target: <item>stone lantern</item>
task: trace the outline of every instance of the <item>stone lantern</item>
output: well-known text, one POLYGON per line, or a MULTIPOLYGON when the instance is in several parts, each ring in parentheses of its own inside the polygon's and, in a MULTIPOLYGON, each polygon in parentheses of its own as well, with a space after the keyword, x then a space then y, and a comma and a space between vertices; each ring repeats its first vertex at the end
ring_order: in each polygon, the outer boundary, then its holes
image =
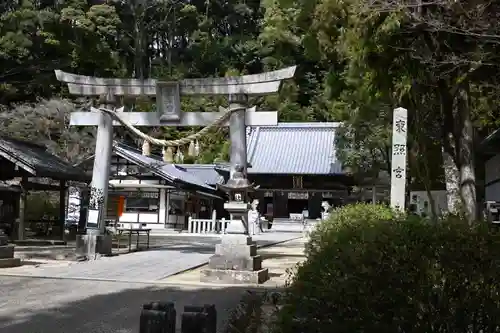
POLYGON ((248 213, 251 208, 249 201, 249 194, 258 188, 249 182, 244 173, 242 165, 235 165, 233 174, 226 184, 218 185, 219 189, 227 193, 229 197, 229 201, 224 204, 224 208, 231 214, 231 220, 226 230, 226 234, 221 237, 221 244, 217 244, 215 254, 209 259, 209 268, 201 271, 201 282, 214 282, 234 284, 235 283, 249 283, 256 284, 266 282, 269 278, 268 269, 262 269, 262 257, 257 254, 257 248, 255 243, 249 234, 248 213))
POLYGON ((228 180, 226 184, 219 184, 218 188, 228 194, 230 200, 224 204, 224 208, 231 214, 231 221, 226 231, 227 234, 240 234, 249 235, 248 216, 248 212, 251 208, 249 194, 259 188, 250 183, 243 173, 243 167, 239 165, 235 165, 233 176, 228 180))

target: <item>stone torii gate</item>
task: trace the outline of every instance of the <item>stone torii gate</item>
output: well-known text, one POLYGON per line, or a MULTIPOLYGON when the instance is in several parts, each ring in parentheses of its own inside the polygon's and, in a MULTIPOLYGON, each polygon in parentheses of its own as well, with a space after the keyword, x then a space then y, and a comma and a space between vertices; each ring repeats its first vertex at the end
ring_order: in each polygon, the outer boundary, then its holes
POLYGON ((231 158, 231 178, 235 173, 235 168, 243 167, 243 173, 246 177, 247 160, 246 139, 246 125, 257 126, 276 125, 278 119, 277 112, 269 112, 255 111, 255 107, 247 108, 248 96, 266 95, 278 92, 282 81, 293 77, 297 66, 293 66, 284 69, 258 74, 235 77, 195 79, 186 79, 178 81, 165 82, 152 79, 144 80, 131 79, 101 78, 74 74, 56 70, 56 76, 59 81, 67 84, 71 94, 82 96, 105 96, 107 105, 113 104, 118 96, 136 97, 145 96, 156 97, 157 112, 126 112, 121 108, 115 113, 105 109, 92 108, 90 112, 72 112, 70 120, 70 126, 98 126, 87 223, 87 234, 82 239, 90 260, 98 253, 107 253, 111 251, 110 240, 104 233, 105 228, 104 217, 106 209, 113 138, 113 126, 126 125, 130 128, 141 126, 155 127, 160 126, 205 126, 216 123, 221 126, 230 126, 231 158), (221 95, 229 97, 229 109, 220 108, 220 112, 181 112, 180 96, 201 96, 203 95, 221 95))

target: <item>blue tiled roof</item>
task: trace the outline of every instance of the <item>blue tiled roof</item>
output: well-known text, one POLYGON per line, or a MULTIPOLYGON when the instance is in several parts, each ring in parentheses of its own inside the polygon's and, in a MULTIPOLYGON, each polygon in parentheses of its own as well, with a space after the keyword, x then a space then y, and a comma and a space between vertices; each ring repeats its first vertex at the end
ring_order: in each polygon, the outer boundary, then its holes
POLYGON ((120 143, 114 143, 114 151, 121 157, 149 168, 151 172, 169 181, 195 186, 210 193, 214 193, 216 189, 206 183, 195 175, 189 172, 183 167, 164 162, 152 157, 142 155, 142 153, 138 150, 120 143))
POLYGON ((328 123, 280 123, 276 126, 250 127, 247 140, 248 160, 252 167, 248 169, 248 173, 285 174, 342 174, 342 167, 336 157, 335 138, 336 130, 341 123, 332 122, 328 123))

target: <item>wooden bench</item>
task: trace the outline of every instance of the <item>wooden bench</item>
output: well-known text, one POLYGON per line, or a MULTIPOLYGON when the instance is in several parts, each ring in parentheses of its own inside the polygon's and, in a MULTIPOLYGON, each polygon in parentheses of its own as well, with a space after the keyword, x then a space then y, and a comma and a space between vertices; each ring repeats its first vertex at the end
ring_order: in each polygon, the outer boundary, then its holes
POLYGON ((149 249, 150 243, 150 235, 151 229, 137 228, 138 229, 122 228, 117 228, 115 238, 117 242, 117 248, 120 249, 120 244, 123 237, 128 237, 128 251, 131 252, 132 240, 132 235, 136 235, 136 251, 140 250, 141 245, 145 245, 145 249, 149 249), (142 236, 146 236, 145 240, 142 236))

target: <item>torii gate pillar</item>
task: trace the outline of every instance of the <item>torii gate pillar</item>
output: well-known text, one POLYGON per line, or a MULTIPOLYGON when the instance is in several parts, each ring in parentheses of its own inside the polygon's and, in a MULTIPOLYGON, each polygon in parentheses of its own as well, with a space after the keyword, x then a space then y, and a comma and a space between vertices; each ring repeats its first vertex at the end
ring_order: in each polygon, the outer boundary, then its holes
POLYGON ((229 95, 229 108, 232 109, 240 108, 236 111, 233 111, 230 116, 230 127, 229 125, 230 133, 230 161, 231 163, 230 178, 232 178, 234 172, 234 168, 237 164, 243 166, 244 170, 244 174, 246 174, 247 166, 248 162, 247 157, 247 152, 246 119, 246 112, 245 107, 249 98, 245 95, 229 95))
MULTIPOLYGON (((97 259, 100 254, 108 255, 112 255, 112 236, 105 233, 105 218, 108 195, 110 169, 113 146, 113 121, 110 115, 100 111, 97 130, 95 154, 93 165, 90 199, 87 212, 86 234, 77 238, 77 256, 87 257, 87 259, 92 260, 97 259)), ((114 100, 113 96, 107 96, 106 99, 107 106, 112 104, 114 100)))

